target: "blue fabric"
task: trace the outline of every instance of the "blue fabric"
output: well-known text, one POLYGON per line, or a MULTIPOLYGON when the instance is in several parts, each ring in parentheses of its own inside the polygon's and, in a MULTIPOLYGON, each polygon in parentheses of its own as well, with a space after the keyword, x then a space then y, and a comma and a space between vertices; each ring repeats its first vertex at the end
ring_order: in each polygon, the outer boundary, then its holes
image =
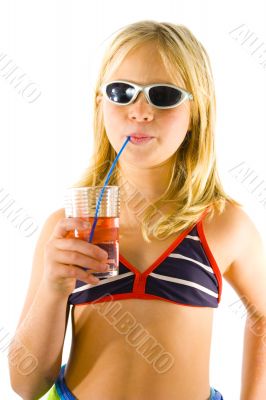
POLYGON ((223 400, 223 397, 221 393, 217 390, 212 387, 211 386, 211 391, 210 400, 223 400))
POLYGON ((60 373, 55 383, 55 387, 58 395, 60 399, 67 400, 77 400, 67 387, 64 378, 64 372, 66 364, 61 367, 60 373))

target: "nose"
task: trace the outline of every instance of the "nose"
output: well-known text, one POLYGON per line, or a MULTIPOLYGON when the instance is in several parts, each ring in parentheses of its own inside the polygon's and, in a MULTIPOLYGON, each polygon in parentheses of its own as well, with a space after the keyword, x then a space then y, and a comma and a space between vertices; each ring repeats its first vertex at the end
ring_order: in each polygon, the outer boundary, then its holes
POLYGON ((129 108, 128 115, 130 119, 140 121, 151 121, 153 118, 153 108, 148 102, 144 94, 145 93, 140 92, 138 96, 133 103, 128 106, 129 108))

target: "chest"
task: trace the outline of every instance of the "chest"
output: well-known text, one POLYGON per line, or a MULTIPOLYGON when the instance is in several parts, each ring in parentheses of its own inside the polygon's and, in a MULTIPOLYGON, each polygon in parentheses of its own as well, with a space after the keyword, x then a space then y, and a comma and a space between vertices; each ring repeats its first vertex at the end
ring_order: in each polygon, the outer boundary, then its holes
MULTIPOLYGON (((142 233, 138 230, 128 230, 121 228, 119 236, 119 253, 131 264, 139 271, 143 273, 159 259, 163 260, 171 250, 175 242, 178 247, 178 238, 182 239, 182 232, 176 233, 163 240, 154 239, 149 243, 144 240, 142 233)), ((220 229, 215 229, 215 224, 209 224, 206 220, 202 222, 201 241, 206 240, 208 247, 218 266, 222 275, 223 275, 231 263, 232 259, 234 242, 233 238, 229 236, 227 232, 220 229), (204 237, 202 239, 202 232, 204 237)))
POLYGON ((131 264, 138 270, 142 273, 147 270, 150 266, 167 252, 167 251, 178 235, 177 234, 173 235, 165 240, 157 240, 153 239, 150 243, 147 243, 142 236, 141 232, 125 233, 120 231, 119 246, 119 253, 131 264))

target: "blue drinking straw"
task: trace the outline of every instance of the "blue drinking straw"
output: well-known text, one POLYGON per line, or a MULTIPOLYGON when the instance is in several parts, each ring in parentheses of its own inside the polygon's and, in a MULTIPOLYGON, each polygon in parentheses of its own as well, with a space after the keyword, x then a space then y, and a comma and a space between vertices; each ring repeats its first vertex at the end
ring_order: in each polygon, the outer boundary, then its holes
POLYGON ((97 202, 93 225, 91 230, 89 239, 89 243, 91 243, 93 238, 94 232, 98 218, 98 213, 102 198, 106 186, 111 176, 111 174, 122 152, 127 144, 130 140, 130 136, 127 136, 127 138, 122 147, 118 153, 111 167, 103 186, 102 190, 101 190, 99 198, 97 202))

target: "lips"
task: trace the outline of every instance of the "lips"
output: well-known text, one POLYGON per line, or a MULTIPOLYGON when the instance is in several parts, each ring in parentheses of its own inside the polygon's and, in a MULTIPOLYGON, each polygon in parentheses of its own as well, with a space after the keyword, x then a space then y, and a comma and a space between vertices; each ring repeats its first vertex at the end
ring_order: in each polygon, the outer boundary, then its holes
POLYGON ((145 134, 139 133, 133 133, 128 136, 130 136, 134 138, 152 138, 153 136, 145 134))
POLYGON ((148 143, 152 141, 153 141, 154 137, 148 136, 144 137, 136 136, 132 136, 131 134, 130 141, 133 144, 139 145, 148 143))

